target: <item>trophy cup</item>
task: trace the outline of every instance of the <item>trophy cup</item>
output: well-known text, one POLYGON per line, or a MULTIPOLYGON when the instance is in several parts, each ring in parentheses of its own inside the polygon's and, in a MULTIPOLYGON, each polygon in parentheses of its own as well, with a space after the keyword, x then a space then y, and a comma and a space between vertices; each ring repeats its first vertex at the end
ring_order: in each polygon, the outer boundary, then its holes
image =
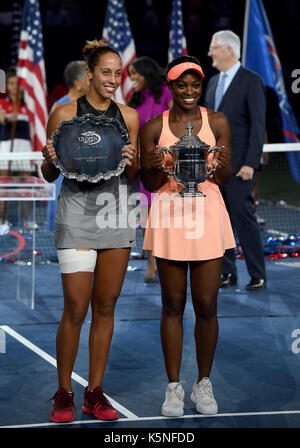
POLYGON ((205 150, 208 153, 212 153, 221 149, 217 145, 211 148, 196 135, 192 135, 193 126, 189 120, 186 127, 187 133, 175 144, 169 148, 158 148, 159 151, 163 151, 172 155, 174 162, 174 171, 172 172, 164 167, 163 169, 168 175, 168 177, 174 176, 176 182, 183 184, 183 192, 179 193, 182 196, 192 197, 197 196, 203 197, 205 196, 202 192, 198 190, 198 184, 203 182, 215 171, 216 167, 207 172, 207 164, 205 156, 205 150))
POLYGON ((114 118, 109 118, 103 115, 97 116, 89 113, 79 117, 75 117, 70 120, 62 121, 52 135, 52 142, 56 152, 57 158, 54 163, 65 177, 79 181, 86 181, 91 183, 95 183, 103 180, 107 180, 114 176, 119 176, 124 170, 126 166, 126 159, 122 152, 122 148, 131 143, 129 135, 118 120, 114 118))

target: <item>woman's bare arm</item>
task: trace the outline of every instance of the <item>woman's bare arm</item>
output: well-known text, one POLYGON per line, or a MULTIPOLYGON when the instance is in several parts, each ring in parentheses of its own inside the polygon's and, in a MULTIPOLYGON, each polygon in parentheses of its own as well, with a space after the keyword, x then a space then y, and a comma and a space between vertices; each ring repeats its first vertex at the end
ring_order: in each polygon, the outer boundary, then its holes
POLYGON ((144 186, 149 192, 159 189, 167 181, 167 177, 163 170, 163 156, 161 152, 157 151, 157 145, 162 129, 162 116, 160 115, 147 121, 143 127, 141 134, 141 179, 144 186))
POLYGON ((215 151, 214 156, 212 163, 213 167, 217 164, 217 168, 213 175, 215 182, 221 185, 225 184, 229 181, 233 174, 231 162, 232 153, 231 152, 231 128, 228 120, 223 113, 220 112, 208 111, 208 115, 210 126, 215 136, 216 140, 216 146, 222 147, 221 151, 215 151))
POLYGON ((129 132, 131 143, 133 144, 125 146, 124 151, 127 157, 127 165, 125 171, 129 184, 133 184, 137 178, 140 170, 139 165, 139 146, 138 142, 139 132, 139 117, 137 112, 133 109, 127 106, 119 104, 120 109, 122 113, 129 132))
POLYGON ((43 147, 42 152, 45 160, 42 162, 41 169, 43 176, 48 182, 52 182, 56 180, 60 174, 60 170, 54 166, 53 162, 56 158, 55 150, 51 142, 51 137, 53 133, 56 129, 59 124, 64 120, 69 120, 76 115, 76 101, 72 101, 55 109, 51 114, 48 121, 47 126, 47 141, 45 146, 43 147))

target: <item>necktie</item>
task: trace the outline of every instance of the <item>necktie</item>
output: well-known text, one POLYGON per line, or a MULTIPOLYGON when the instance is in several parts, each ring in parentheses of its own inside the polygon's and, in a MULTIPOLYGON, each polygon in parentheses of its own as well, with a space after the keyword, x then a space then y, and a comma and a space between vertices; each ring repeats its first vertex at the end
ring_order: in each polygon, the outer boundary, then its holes
POLYGON ((216 90, 215 97, 215 110, 218 110, 218 108, 221 102, 223 95, 224 91, 224 87, 227 74, 226 73, 222 73, 216 90))

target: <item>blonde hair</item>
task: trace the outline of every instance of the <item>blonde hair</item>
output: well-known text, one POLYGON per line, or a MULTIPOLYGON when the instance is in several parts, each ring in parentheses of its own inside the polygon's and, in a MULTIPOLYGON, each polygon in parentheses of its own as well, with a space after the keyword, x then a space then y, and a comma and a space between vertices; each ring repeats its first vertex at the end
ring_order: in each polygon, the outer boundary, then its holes
POLYGON ((117 55, 121 59, 120 55, 117 50, 116 50, 112 47, 108 45, 102 40, 96 40, 96 39, 92 41, 86 41, 86 44, 83 49, 82 52, 84 60, 87 62, 88 68, 92 71, 93 71, 98 62, 98 59, 103 55, 111 52, 117 55))

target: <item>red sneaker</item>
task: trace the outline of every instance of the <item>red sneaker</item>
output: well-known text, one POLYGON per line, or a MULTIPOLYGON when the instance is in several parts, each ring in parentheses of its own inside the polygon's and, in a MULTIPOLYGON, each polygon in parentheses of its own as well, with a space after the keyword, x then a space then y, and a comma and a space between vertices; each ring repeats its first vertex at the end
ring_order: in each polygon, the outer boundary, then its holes
POLYGON ((103 389, 99 386, 91 392, 86 389, 84 395, 84 401, 82 409, 85 413, 89 414, 93 414, 97 419, 102 420, 115 420, 119 419, 119 415, 108 400, 104 395, 103 389))
POLYGON ((59 423, 70 422, 74 420, 74 403, 73 401, 74 393, 68 393, 64 388, 60 388, 50 400, 52 399, 54 402, 51 410, 50 419, 52 422, 59 423))

